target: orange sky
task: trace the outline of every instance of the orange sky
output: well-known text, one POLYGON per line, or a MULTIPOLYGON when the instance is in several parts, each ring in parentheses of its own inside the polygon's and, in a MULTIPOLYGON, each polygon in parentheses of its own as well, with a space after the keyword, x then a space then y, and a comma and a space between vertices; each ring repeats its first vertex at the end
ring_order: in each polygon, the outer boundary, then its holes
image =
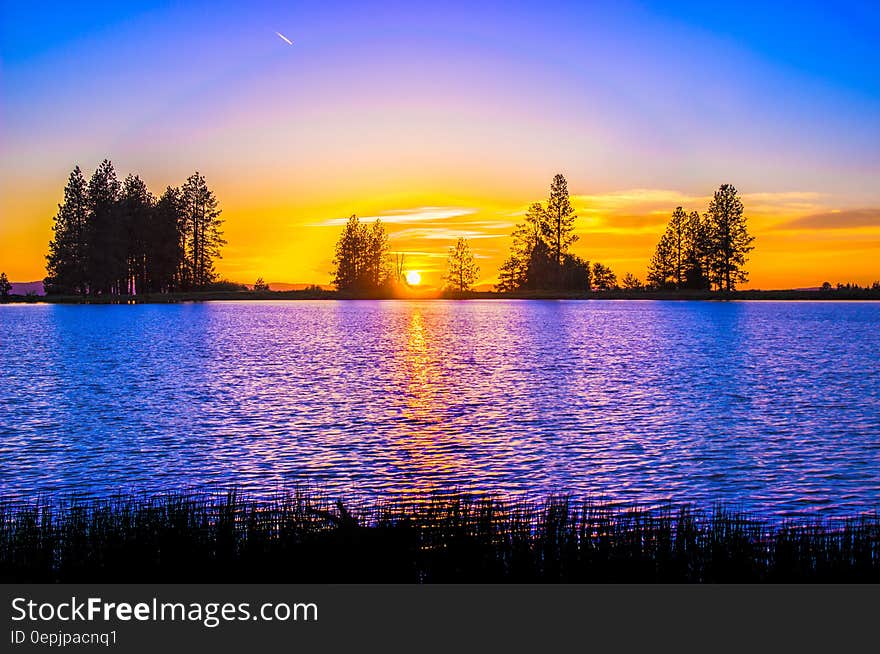
MULTIPOLYGON (((265 197, 259 190, 221 182, 213 186, 221 201, 228 245, 217 268, 221 276, 250 284, 259 276, 273 282, 328 284, 331 278, 333 247, 345 217, 355 210, 364 221, 380 217, 389 230, 391 251, 406 253, 407 268, 421 272, 425 286, 440 286, 447 251, 460 235, 468 238, 481 268, 480 286, 496 282, 497 270, 511 244, 510 233, 530 201, 544 200, 539 190, 503 201, 470 193, 448 194, 433 189, 418 193, 371 193, 368 188, 351 190, 352 196, 332 201, 326 198, 305 198, 303 204, 288 203, 282 197, 273 202, 254 202, 254 196, 265 197)), ((824 281, 852 281, 865 285, 880 277, 880 234, 874 210, 842 207, 820 193, 804 191, 750 193, 740 189, 751 229, 757 240, 750 262, 751 288, 784 288, 819 285, 824 281)), ((580 194, 576 176, 568 175, 577 212, 576 228, 579 238, 572 250, 586 258, 610 265, 619 275, 629 271, 643 279, 648 260, 674 206, 704 211, 711 197, 708 191, 700 196, 662 189, 636 189, 580 194)), ((60 199, 60 189, 34 188, 32 192, 19 192, 3 198, 4 214, 30 218, 3 224, 4 237, 0 243, 0 265, 15 282, 39 279, 45 274, 43 255, 51 235, 52 208, 60 199)))

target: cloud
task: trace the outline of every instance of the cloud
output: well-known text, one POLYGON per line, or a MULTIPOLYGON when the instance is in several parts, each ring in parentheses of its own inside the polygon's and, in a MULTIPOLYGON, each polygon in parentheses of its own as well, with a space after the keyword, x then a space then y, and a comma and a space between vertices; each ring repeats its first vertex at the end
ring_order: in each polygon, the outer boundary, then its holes
POLYGON ((678 191, 665 189, 628 189, 602 194, 572 196, 572 203, 578 209, 579 213, 604 213, 618 211, 625 208, 654 208, 663 207, 671 211, 678 206, 690 207, 688 206, 701 207, 708 202, 709 196, 704 197, 687 195, 678 191))
MULTIPOLYGON (((373 216, 359 216, 360 222, 373 222, 378 219, 387 224, 408 224, 426 221, 443 220, 477 213, 477 209, 464 207, 448 207, 426 206, 416 208, 388 210, 373 216)), ((350 218, 333 218, 308 226, 341 226, 346 224, 350 218)))
POLYGON ((389 235, 390 241, 397 241, 410 239, 444 240, 455 241, 460 237, 471 239, 482 239, 503 237, 507 234, 495 234, 472 230, 452 229, 445 227, 434 227, 412 228, 402 230, 389 235))
POLYGON ((863 208, 861 209, 835 210, 803 216, 778 225, 776 229, 846 229, 868 227, 880 227, 880 208, 863 208))

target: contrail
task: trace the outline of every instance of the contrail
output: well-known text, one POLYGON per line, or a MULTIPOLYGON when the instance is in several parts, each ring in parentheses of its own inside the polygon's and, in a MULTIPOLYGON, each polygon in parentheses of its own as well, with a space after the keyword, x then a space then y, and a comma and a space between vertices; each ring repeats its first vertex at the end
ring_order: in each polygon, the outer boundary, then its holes
POLYGON ((285 36, 279 32, 275 31, 276 35, 284 41, 289 45, 293 46, 293 42, 285 36))

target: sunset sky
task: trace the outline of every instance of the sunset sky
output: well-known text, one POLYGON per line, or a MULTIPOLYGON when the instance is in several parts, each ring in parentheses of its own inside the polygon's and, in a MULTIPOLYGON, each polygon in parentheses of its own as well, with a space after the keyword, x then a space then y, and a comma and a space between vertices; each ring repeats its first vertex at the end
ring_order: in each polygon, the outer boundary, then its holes
POLYGON ((509 234, 528 204, 545 198, 554 173, 564 173, 578 209, 576 254, 644 278, 646 265, 669 214, 677 205, 704 211, 713 190, 728 181, 740 189, 755 238, 750 288, 812 287, 826 280, 867 283, 880 278, 880 10, 876 2, 792 3, 768 10, 762 2, 518 3, 381 2, 245 3, 216 1, 205 3, 98 2, 46 4, 3 1, 0 17, 0 267, 14 282, 42 279, 53 217, 68 174, 77 162, 89 176, 104 156, 112 160, 121 176, 137 171, 156 194, 199 170, 220 199, 228 243, 217 271, 240 282, 330 283, 334 242, 348 214, 388 223, 392 252, 403 252, 428 285, 439 285, 447 251, 459 235, 468 237, 482 267, 480 284, 491 284, 510 244, 509 234))

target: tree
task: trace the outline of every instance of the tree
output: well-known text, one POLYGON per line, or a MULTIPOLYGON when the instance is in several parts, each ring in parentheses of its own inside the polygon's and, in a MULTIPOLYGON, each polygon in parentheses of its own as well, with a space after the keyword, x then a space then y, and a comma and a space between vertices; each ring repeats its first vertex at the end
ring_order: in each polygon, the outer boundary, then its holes
POLYGON ((576 241, 577 237, 574 233, 575 209, 571 204, 566 179, 562 174, 556 174, 551 182, 550 194, 546 207, 543 225, 550 256, 556 263, 560 279, 564 257, 572 243, 576 241))
POLYGON ((194 288, 203 288, 215 280, 214 260, 220 257, 220 248, 227 243, 222 237, 220 213, 217 200, 207 185, 205 179, 200 173, 196 172, 187 179, 181 190, 183 214, 183 232, 186 245, 185 253, 186 261, 187 284, 194 288))
POLYGON ((709 238, 708 220, 700 216, 699 212, 693 210, 688 216, 686 227, 685 279, 684 288, 708 290, 709 286, 708 272, 712 258, 712 250, 709 238))
POLYGON ((559 174, 552 180, 549 198, 545 204, 533 203, 525 214, 524 222, 518 225, 513 233, 513 242, 510 254, 499 270, 499 281, 495 288, 502 292, 507 292, 525 289, 544 290, 566 289, 585 290, 589 288, 589 267, 587 263, 568 252, 568 248, 577 240, 574 230, 575 211, 571 204, 565 178, 559 174))
POLYGON ((703 262, 705 246, 700 216, 697 212, 686 213, 680 205, 675 208, 659 241, 649 266, 647 280, 654 288, 667 289, 698 288, 703 286, 703 262))
POLYGON ((673 212, 667 227, 670 248, 672 268, 672 276, 676 289, 683 288, 685 280, 686 255, 688 247, 687 236, 688 216, 680 205, 673 212))
POLYGON ((0 272, 0 300, 5 302, 8 298, 12 289, 12 285, 9 281, 5 272, 0 272))
POLYGON ((258 277, 253 286, 253 291, 258 292, 264 292, 270 290, 269 285, 265 283, 262 277, 258 277))
POLYGON ((366 237, 366 260, 364 268, 367 278, 365 284, 369 289, 379 289, 386 281, 389 274, 387 267, 388 239, 386 231, 380 220, 377 220, 372 224, 366 237))
POLYGON ((480 269, 476 264, 468 243, 465 238, 459 237, 455 246, 449 249, 447 267, 445 278, 450 289, 460 292, 468 291, 478 278, 480 269))
POLYGON ((43 281, 47 294, 76 294, 85 295, 88 291, 86 267, 86 247, 85 234, 89 211, 88 190, 86 181, 79 166, 75 166, 74 170, 70 173, 64 192, 64 202, 58 206, 58 211, 54 218, 53 230, 54 236, 49 245, 49 252, 46 256, 47 262, 47 276, 43 281))
POLYGON ((592 273, 592 281, 593 287, 597 290, 610 290, 617 287, 617 282, 616 276, 610 268, 598 262, 593 264, 592 273))
POLYGON ((540 253, 535 253, 539 245, 544 243, 544 235, 547 230, 546 225, 546 214, 541 203, 533 203, 526 212, 523 223, 518 224, 513 233, 513 242, 510 255, 502 265, 499 271, 499 283, 495 286, 499 292, 510 292, 526 288, 530 286, 535 287, 544 280, 534 279, 534 270, 531 280, 529 273, 540 253))
POLYGON ((591 280, 591 274, 590 263, 573 254, 565 254, 563 261, 562 273, 560 287, 563 290, 571 290, 584 292, 590 290, 591 280))
POLYGON ((626 272, 621 280, 621 284, 622 288, 629 290, 639 290, 643 288, 643 286, 639 279, 629 272, 626 272))
POLYGON ((151 293, 169 292, 183 286, 188 277, 185 255, 186 244, 184 226, 183 203, 180 190, 169 185, 153 206, 150 216, 145 244, 146 262, 147 291, 151 293))
POLYGON ((223 243, 216 199, 198 172, 188 179, 184 192, 169 186, 157 201, 139 176, 130 173, 120 185, 111 161, 105 159, 87 183, 78 165, 69 176, 64 199, 54 219, 54 235, 47 256, 47 275, 44 281, 47 293, 112 294, 137 294, 165 292, 180 288, 203 287, 214 280, 213 263, 223 243))
POLYGON ((405 270, 405 253, 395 253, 394 262, 394 279, 396 284, 402 284, 404 280, 405 270))
POLYGON ((361 274, 360 268, 362 257, 360 250, 362 245, 362 227, 356 215, 352 214, 348 220, 336 245, 334 283, 338 290, 357 290, 361 274))
POLYGON ((665 231, 662 235, 659 241, 649 265, 647 277, 648 282, 653 288, 664 289, 672 288, 674 284, 675 266, 674 262, 673 245, 669 232, 665 231))
POLYGON ((748 234, 743 205, 734 186, 729 184, 723 184, 715 193, 707 214, 708 222, 708 237, 713 255, 710 265, 710 279, 717 289, 729 291, 735 290, 737 285, 748 281, 748 275, 744 268, 748 254, 753 248, 754 237, 748 234))
POLYGON ((120 202, 120 218, 126 231, 126 243, 127 277, 122 293, 143 295, 148 292, 148 245, 151 235, 155 199, 139 176, 130 174, 123 181, 120 202))
POLYGON ((111 161, 105 159, 94 172, 88 184, 88 201, 89 215, 85 231, 85 268, 91 294, 121 294, 126 291, 127 265, 126 229, 122 219, 119 205, 121 186, 111 161))
POLYGON ((387 245, 387 237, 384 226, 378 219, 369 227, 361 223, 356 215, 352 215, 344 227, 336 246, 334 278, 333 282, 337 289, 359 292, 375 292, 385 284, 389 273, 386 269, 387 245))

